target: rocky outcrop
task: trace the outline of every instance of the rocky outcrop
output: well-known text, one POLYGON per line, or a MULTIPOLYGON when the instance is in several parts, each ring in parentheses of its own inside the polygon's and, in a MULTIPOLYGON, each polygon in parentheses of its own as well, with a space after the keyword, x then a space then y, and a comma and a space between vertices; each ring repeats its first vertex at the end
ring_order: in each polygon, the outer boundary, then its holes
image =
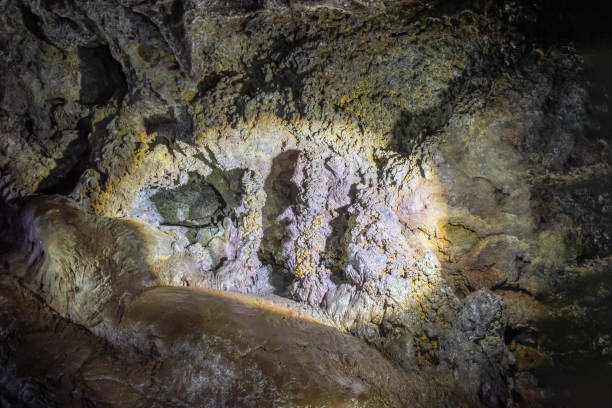
MULTIPOLYGON (((23 320, 24 329, 47 318, 88 328, 78 336, 121 349, 133 340, 140 365, 152 356, 177 371, 184 365, 210 379, 212 354, 224 355, 221 365, 239 381, 215 384, 223 398, 205 400, 212 406, 253 405, 255 400, 321 405, 320 393, 377 406, 382 390, 392 390, 386 405, 447 403, 492 406, 545 403, 566 398, 564 381, 577 375, 583 355, 595 363, 599 377, 609 378, 610 296, 610 147, 604 86, 596 74, 606 67, 577 44, 551 37, 539 27, 553 23, 546 1, 531 7, 514 2, 310 1, 161 1, 46 2, 1 0, 0 146, 4 279, 18 281, 54 311, 35 321, 23 320), (277 322, 268 309, 277 307, 245 297, 195 289, 262 297, 306 314, 296 327, 277 322), (300 354, 293 348, 320 330, 332 339, 320 350, 300 354), (239 340, 210 322, 204 303, 228 310, 214 319, 246 333, 239 340), (290 353, 305 358, 296 372, 308 371, 303 399, 291 377, 290 353), (228 339, 230 346, 197 343, 194 332, 228 339), (278 347, 286 353, 283 367, 270 367, 269 354, 278 347), (364 357, 364 363, 343 361, 348 354, 336 341, 364 357), (232 348, 256 350, 239 363, 232 348), (265 316, 255 329, 246 323, 260 310, 265 316), (392 372, 387 389, 376 373, 392 372), (175 328, 171 322, 184 319, 195 323, 175 328), (583 288, 587 298, 572 295, 572 288, 583 288), (419 377, 436 384, 423 389, 419 377), (314 358, 330 365, 310 367, 314 358), (385 362, 373 347, 404 372, 385 362)), ((170 398, 197 383, 195 377, 186 377, 162 393, 170 398)), ((184 403, 193 405, 212 390, 198 387, 184 403)), ((19 366, 21 353, 9 361, 19 366)))
MULTIPOLYGON (((113 380, 117 392, 126 387, 129 398, 116 400, 112 405, 129 406, 155 389, 153 404, 175 406, 327 405, 402 406, 420 399, 412 381, 377 352, 361 342, 299 312, 262 299, 224 292, 195 290, 181 287, 150 287, 166 283, 156 264, 164 255, 165 242, 156 231, 143 225, 88 215, 61 198, 44 198, 30 201, 25 207, 22 218, 30 252, 26 261, 13 260, 14 264, 24 268, 19 276, 25 287, 16 287, 21 299, 14 304, 9 299, 7 307, 19 309, 30 303, 34 309, 44 307, 31 297, 33 292, 57 313, 46 312, 47 318, 57 320, 64 317, 106 340, 114 371, 120 368, 122 355, 133 356, 130 370, 137 369, 148 358, 157 367, 150 371, 151 362, 145 364, 149 377, 140 383, 128 373, 118 373, 113 380), (88 238, 93 236, 97 238, 94 244, 88 238)), ((18 374, 24 362, 10 352, 10 345, 5 357, 11 364, 4 373, 11 398, 23 398, 22 379, 10 377, 18 374)), ((27 402, 42 406, 48 401, 65 398, 63 385, 57 390, 41 391, 27 402)), ((73 340, 76 344, 93 342, 82 328, 73 340)), ((88 381, 88 373, 72 373, 76 381, 88 381)), ((12 326, 7 322, 6 340, 14 335, 12 326)), ((84 402, 97 395, 76 396, 84 402)), ((63 327, 70 333, 73 325, 63 323, 63 327)), ((25 347, 42 346, 35 340, 25 347)), ((8 292, 11 285, 9 281, 4 283, 8 292)), ((34 326, 44 324, 35 320, 34 326)), ((102 385, 95 378, 92 383, 102 385)))

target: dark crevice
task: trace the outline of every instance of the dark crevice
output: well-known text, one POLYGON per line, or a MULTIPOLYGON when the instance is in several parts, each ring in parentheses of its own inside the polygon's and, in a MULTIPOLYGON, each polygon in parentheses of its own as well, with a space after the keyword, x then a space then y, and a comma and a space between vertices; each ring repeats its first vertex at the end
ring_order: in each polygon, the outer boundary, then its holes
POLYGON ((172 4, 170 9, 170 13, 165 16, 165 22, 172 25, 177 25, 182 23, 183 16, 184 12, 184 4, 182 0, 175 0, 172 4))
MULTIPOLYGON (((20 240, 15 240, 15 237, 25 237, 23 230, 19 223, 15 221, 18 215, 19 202, 20 200, 13 198, 12 199, 6 196, 7 190, 10 190, 13 185, 11 185, 12 181, 0 180, 5 182, 8 184, 0 184, 0 257, 5 255, 18 248, 21 243, 20 240)), ((2 174, 1 169, 0 174, 2 174)))
POLYGON ((207 11, 209 14, 217 16, 233 16, 242 15, 246 13, 252 13, 261 10, 264 6, 264 0, 230 0, 232 1, 218 2, 212 2, 207 11))
POLYGON ((120 103, 128 90, 126 79, 121 66, 112 56, 108 46, 100 46, 93 48, 79 47, 78 52, 80 63, 81 76, 80 93, 79 97, 82 104, 90 106, 106 104, 114 96, 120 103))
POLYGON ((100 175, 100 183, 103 184, 108 181, 108 174, 97 164, 102 161, 101 155, 107 134, 107 127, 115 118, 117 114, 112 114, 95 123, 92 129, 92 132, 89 141, 91 148, 91 153, 92 151, 90 162, 91 167, 95 168, 100 175))
POLYGON ((348 212, 349 204, 337 209, 338 215, 330 223, 330 227, 332 228, 332 232, 326 241, 325 249, 321 261, 331 272, 330 278, 334 283, 338 285, 342 283, 349 282, 344 273, 343 265, 343 261, 347 259, 347 246, 345 240, 345 234, 348 227, 348 221, 350 216, 348 212))
POLYGON ((22 16, 22 20, 25 26, 35 37, 44 42, 55 47, 55 46, 49 39, 45 34, 41 27, 43 23, 39 16, 35 14, 26 7, 21 4, 20 8, 22 16))
POLYGON ((185 12, 183 0, 175 0, 172 5, 169 14, 164 16, 163 21, 164 26, 169 27, 169 30, 173 38, 173 44, 181 49, 178 51, 185 55, 180 59, 188 72, 191 68, 191 63, 190 48, 187 44, 185 28, 183 22, 183 17, 185 12))
POLYGON ((610 9, 610 1, 600 0, 593 0, 586 3, 569 0, 540 0, 525 7, 526 11, 532 18, 521 21, 520 28, 522 32, 546 45, 554 45, 572 43, 579 45, 594 46, 609 45, 612 38, 612 28, 609 23, 610 9))
POLYGON ((281 251, 282 243, 289 237, 288 220, 281 221, 277 219, 290 207, 296 205, 298 187, 293 183, 292 179, 300 152, 296 150, 289 150, 280 154, 273 159, 270 173, 264 184, 264 188, 267 198, 262 213, 263 236, 259 252, 259 257, 263 263, 272 267, 271 280, 278 294, 285 294, 293 278, 286 272, 283 259, 278 259, 278 255, 281 251))
POLYGON ((221 74, 216 74, 216 73, 204 77, 203 79, 199 81, 197 85, 198 93, 196 96, 196 98, 200 97, 206 94, 217 86, 219 82, 225 75, 221 74))
POLYGON ((148 144, 150 148, 160 144, 170 147, 176 142, 178 134, 178 127, 174 119, 166 116, 156 115, 145 119, 144 123, 147 134, 151 135, 155 133, 156 135, 155 139, 148 144))
MULTIPOLYGON (((245 169, 238 168, 227 170, 223 170, 213 163, 207 161, 207 163, 213 170, 206 178, 206 182, 213 186, 230 208, 236 209, 240 206, 243 195, 242 177, 244 173, 245 169)), ((230 215, 235 222, 235 213, 233 210, 230 215)))
POLYGON ((537 347, 537 330, 533 327, 524 325, 522 326, 507 326, 504 334, 504 338, 507 345, 513 342, 530 347, 537 347))
POLYGON ((156 145, 161 144, 166 145, 170 150, 174 149, 177 141, 191 142, 193 131, 193 122, 189 113, 185 110, 180 110, 177 116, 174 109, 171 108, 166 115, 153 115, 143 120, 147 134, 156 134, 156 138, 148 144, 150 148, 156 145))
POLYGON ((90 166, 91 146, 89 140, 89 136, 92 131, 91 117, 80 118, 77 124, 78 137, 66 147, 62 158, 56 161, 56 166, 51 172, 39 185, 37 192, 45 194, 55 194, 66 195, 71 193, 76 186, 82 174, 90 166))
POLYGON ((29 116, 27 116, 24 121, 24 126, 28 135, 34 135, 35 131, 34 130, 34 123, 33 119, 29 116))

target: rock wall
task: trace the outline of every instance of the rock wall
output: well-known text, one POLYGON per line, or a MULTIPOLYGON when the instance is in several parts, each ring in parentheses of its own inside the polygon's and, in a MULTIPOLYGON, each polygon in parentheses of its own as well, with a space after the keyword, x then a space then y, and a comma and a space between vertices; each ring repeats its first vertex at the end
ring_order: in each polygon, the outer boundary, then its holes
MULTIPOLYGON (((592 53, 583 43, 549 37, 555 29, 547 1, 528 7, 515 2, 258 1, 50 2, 1 0, 0 165, 2 176, 3 279, 16 280, 62 318, 77 323, 116 347, 126 345, 125 311, 144 302, 178 309, 185 289, 149 289, 161 286, 213 289, 265 297, 360 339, 359 354, 379 351, 397 367, 398 399, 385 401, 388 406, 445 404, 475 406, 535 405, 591 395, 592 377, 611 378, 610 278, 612 253, 610 191, 612 177, 607 90, 612 89, 605 75, 609 49, 592 53), (585 382, 568 396, 565 383, 585 382), (431 382, 420 397, 418 377, 431 382), (162 293, 158 304, 146 294, 162 293)), ((141 345, 140 355, 179 361, 174 350, 165 355, 141 345)), ((245 394, 256 399, 255 379, 244 375, 245 394)), ((210 406, 251 405, 225 399, 207 402, 210 406)), ((140 328, 131 337, 159 336, 172 344, 177 343, 140 328)), ((369 390, 384 385, 367 379, 369 390)), ((19 367, 19 353, 8 358, 19 367)))

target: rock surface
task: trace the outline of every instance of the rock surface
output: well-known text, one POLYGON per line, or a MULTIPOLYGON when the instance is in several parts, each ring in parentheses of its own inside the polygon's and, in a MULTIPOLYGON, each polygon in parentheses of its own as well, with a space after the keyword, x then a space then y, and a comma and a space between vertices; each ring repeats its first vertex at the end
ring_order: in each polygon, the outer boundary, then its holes
POLYGON ((590 49, 594 41, 569 30, 581 15, 574 6, 516 2, 366 1, 153 1, 48 2, 0 0, 0 172, 2 248, 2 376, 0 395, 8 405, 213 406, 351 406, 536 406, 599 397, 612 373, 612 233, 609 91, 610 46, 590 49), (109 401, 100 390, 111 381, 119 396, 109 401), (88 350, 73 357, 61 357, 66 347, 88 350), (30 352, 42 353, 39 371, 28 358, 30 352), (557 6, 570 20, 558 21, 557 6), (42 351, 49 340, 58 345, 42 351))

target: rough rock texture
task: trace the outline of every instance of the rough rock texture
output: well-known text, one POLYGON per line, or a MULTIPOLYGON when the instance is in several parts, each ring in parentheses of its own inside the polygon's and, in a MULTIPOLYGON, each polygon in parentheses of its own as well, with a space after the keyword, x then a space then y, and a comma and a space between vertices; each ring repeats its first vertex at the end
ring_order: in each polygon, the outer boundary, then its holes
POLYGON ((372 406, 511 406, 598 401, 612 368, 612 228, 609 93, 610 48, 595 48, 593 39, 570 31, 581 18, 574 5, 559 5, 563 21, 548 0, 526 5, 511 1, 472 2, 404 1, 138 1, 56 2, 0 0, 0 169, 2 253, 2 397, 7 404, 33 406, 83 404, 122 406, 291 406, 349 404, 372 406), (46 370, 33 367, 26 354, 40 350, 46 341, 58 342, 57 348, 43 353, 46 370), (123 396, 109 401, 99 391, 110 380, 123 396), (82 357, 60 357, 71 342, 88 350, 82 357))

